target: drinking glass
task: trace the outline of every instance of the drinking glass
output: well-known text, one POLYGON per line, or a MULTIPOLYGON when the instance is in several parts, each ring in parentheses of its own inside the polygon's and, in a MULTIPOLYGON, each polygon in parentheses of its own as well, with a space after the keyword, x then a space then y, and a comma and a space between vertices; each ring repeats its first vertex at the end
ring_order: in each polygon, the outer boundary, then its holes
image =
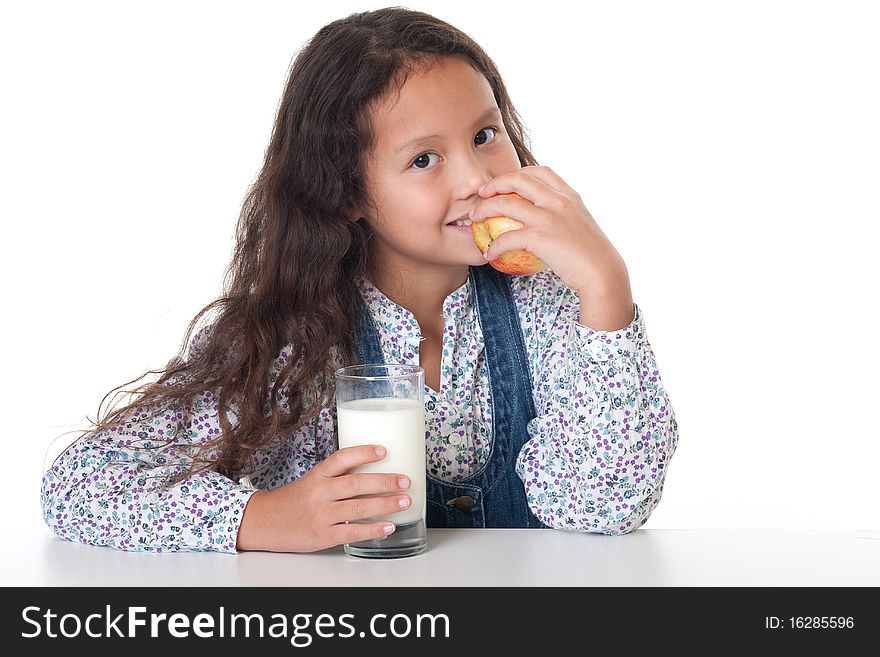
POLYGON ((345 553, 356 557, 390 558, 412 556, 422 552, 428 547, 425 520, 426 504, 426 463, 424 391, 424 368, 393 363, 389 364, 361 364, 340 368, 335 372, 338 437, 339 448, 368 444, 382 444, 388 452, 382 460, 358 466, 351 472, 374 472, 403 474, 411 479, 411 488, 405 492, 413 499, 410 507, 402 511, 358 521, 362 523, 388 519, 396 524, 396 530, 388 536, 344 545, 345 553))

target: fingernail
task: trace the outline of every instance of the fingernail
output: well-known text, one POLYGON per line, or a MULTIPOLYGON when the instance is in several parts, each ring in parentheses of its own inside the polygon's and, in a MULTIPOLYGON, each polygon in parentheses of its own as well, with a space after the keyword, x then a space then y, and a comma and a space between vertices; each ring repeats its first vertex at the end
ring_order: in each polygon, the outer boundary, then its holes
POLYGON ((474 214, 475 208, 471 208, 469 211, 468 216, 472 219, 474 214))
POLYGON ((484 184, 484 185, 480 187, 479 192, 481 195, 484 190, 486 186, 486 184, 484 184))
POLYGON ((401 489, 405 489, 409 488, 410 484, 410 482, 409 478, 405 476, 401 476, 399 479, 399 486, 401 489))
POLYGON ((483 253, 483 256, 486 261, 490 261, 488 260, 490 259, 488 253, 483 253))
POLYGON ((393 532, 395 529, 395 525, 390 523, 383 526, 382 529, 385 534, 389 534, 393 532))
POLYGON ((400 498, 399 502, 400 508, 407 508, 409 507, 411 502, 409 497, 407 496, 403 496, 405 497, 400 498))
POLYGON ((375 451, 376 455, 379 456, 385 456, 387 451, 385 447, 383 446, 376 446, 375 451))

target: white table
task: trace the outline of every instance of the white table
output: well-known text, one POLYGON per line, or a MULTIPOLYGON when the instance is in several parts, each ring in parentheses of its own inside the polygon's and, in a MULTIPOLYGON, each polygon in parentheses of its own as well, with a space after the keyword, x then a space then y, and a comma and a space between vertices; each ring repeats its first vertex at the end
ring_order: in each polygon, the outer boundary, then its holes
POLYGON ((119 586, 488 586, 807 586, 880 586, 880 530, 695 530, 641 529, 621 537, 547 530, 429 530, 429 549, 420 556, 391 560, 368 560, 346 556, 340 547, 311 554, 243 553, 236 555, 209 553, 132 553, 71 543, 55 538, 46 530, 4 540, 3 585, 62 586, 100 585, 119 586))

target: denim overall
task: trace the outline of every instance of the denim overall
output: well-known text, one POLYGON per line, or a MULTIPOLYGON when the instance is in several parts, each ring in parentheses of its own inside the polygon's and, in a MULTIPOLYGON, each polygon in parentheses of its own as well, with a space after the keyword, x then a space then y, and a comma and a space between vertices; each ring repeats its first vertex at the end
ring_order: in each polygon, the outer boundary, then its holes
MULTIPOLYGON (((469 266, 469 277, 476 300, 477 316, 484 338, 489 375, 493 421, 493 439, 489 459, 479 471, 457 482, 445 482, 427 473, 427 526, 443 528, 542 528, 547 527, 529 510, 523 484, 514 469, 517 456, 528 438, 526 425, 536 414, 532 394, 532 388, 523 338, 507 275, 503 274, 487 264, 479 267, 469 266)), ((385 363, 372 317, 363 299, 357 294, 356 325, 357 352, 361 363, 385 363)))

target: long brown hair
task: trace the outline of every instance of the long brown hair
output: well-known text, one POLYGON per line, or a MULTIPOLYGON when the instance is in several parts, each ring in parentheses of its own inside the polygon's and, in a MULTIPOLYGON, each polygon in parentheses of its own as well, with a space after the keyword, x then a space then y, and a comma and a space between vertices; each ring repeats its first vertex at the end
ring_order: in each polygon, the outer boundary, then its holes
MULTIPOLYGON (((297 55, 291 66, 260 172, 244 198, 238 222, 234 252, 224 280, 223 293, 197 313, 187 328, 179 353, 158 374, 158 380, 124 391, 135 399, 118 409, 107 408, 86 435, 95 435, 158 408, 187 408, 200 393, 213 391, 222 432, 210 442, 198 446, 188 470, 175 480, 210 467, 235 480, 252 471, 253 453, 274 438, 295 432, 333 402, 335 367, 357 362, 351 316, 357 294, 356 277, 367 274, 369 225, 346 214, 354 207, 373 207, 367 194, 365 166, 375 140, 368 109, 392 90, 399 90, 411 72, 444 56, 459 56, 487 78, 522 166, 538 164, 526 144, 527 136, 494 63, 477 43, 461 31, 428 14, 397 7, 352 14, 322 27, 297 55)), ((140 378, 111 390, 117 393, 140 378)), ((187 448, 171 439, 168 446, 187 448)))

